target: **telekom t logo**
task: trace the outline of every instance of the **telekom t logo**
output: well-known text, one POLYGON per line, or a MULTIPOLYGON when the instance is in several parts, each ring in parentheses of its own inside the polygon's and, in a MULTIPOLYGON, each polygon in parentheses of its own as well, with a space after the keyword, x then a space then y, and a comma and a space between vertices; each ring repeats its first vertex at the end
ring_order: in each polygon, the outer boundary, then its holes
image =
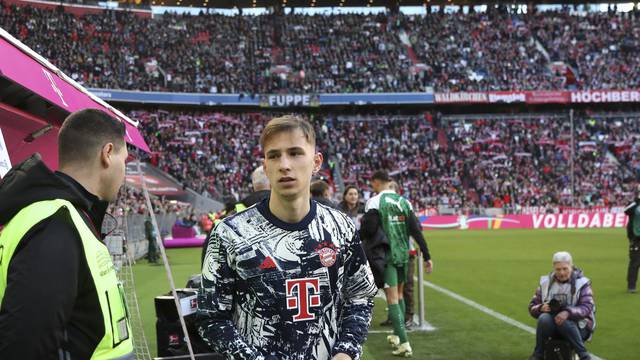
POLYGON ((42 70, 43 72, 50 82, 52 87, 54 91, 60 98, 64 106, 68 107, 69 106, 65 101, 63 97, 63 95, 61 91, 56 84, 54 80, 52 75, 46 70, 43 67, 42 70))
POLYGON ((297 309, 298 313, 292 317, 294 322, 301 321, 314 320, 316 316, 308 311, 310 307, 316 307, 320 306, 319 286, 319 278, 302 278, 300 279, 292 279, 286 280, 287 309, 297 309))

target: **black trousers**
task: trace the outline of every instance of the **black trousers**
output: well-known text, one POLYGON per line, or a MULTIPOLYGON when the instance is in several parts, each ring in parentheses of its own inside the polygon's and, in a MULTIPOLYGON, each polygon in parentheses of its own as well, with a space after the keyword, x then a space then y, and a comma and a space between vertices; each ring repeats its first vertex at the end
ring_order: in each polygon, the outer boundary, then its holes
POLYGON ((640 243, 636 242, 630 244, 629 253, 629 263, 627 275, 628 289, 636 289, 636 285, 638 277, 638 271, 640 268, 640 243))

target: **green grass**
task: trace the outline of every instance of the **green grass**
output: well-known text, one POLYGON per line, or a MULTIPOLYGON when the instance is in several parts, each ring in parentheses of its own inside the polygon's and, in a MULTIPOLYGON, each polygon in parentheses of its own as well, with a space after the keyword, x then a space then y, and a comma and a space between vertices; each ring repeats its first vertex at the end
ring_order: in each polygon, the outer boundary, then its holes
MULTIPOLYGON (((625 278, 628 255, 624 230, 558 230, 436 231, 426 233, 435 263, 435 272, 428 276, 427 280, 530 326, 535 327, 535 320, 528 315, 527 305, 538 283, 539 276, 551 270, 550 260, 553 252, 563 250, 571 252, 576 263, 592 281, 597 305, 598 328, 592 342, 587 345, 589 350, 608 360, 632 360, 638 358, 637 341, 640 318, 637 314, 640 306, 640 295, 627 294, 625 278)), ((410 334, 415 359, 449 359, 454 360, 477 359, 526 359, 534 346, 534 336, 433 290, 425 288, 427 320, 438 329, 434 332, 410 334)), ((169 290, 163 266, 148 265, 143 261, 135 267, 136 282, 146 336, 155 354, 155 318, 152 298, 169 290)), ((182 288, 190 274, 198 272, 199 249, 169 250, 169 255, 177 286, 182 288)), ((364 360, 379 360, 391 358, 390 350, 385 343, 386 334, 371 334, 365 346, 364 360)), ((376 299, 372 329, 381 329, 378 324, 386 317, 384 300, 376 299)))
MULTIPOLYGON (((153 300, 156 296, 170 292, 169 282, 163 265, 148 264, 146 260, 140 260, 134 267, 134 273, 139 304, 143 325, 144 333, 152 355, 157 355, 155 321, 156 321, 154 304, 153 300)), ((191 275, 199 272, 201 248, 191 248, 189 249, 172 249, 167 251, 176 288, 183 288, 191 275)))

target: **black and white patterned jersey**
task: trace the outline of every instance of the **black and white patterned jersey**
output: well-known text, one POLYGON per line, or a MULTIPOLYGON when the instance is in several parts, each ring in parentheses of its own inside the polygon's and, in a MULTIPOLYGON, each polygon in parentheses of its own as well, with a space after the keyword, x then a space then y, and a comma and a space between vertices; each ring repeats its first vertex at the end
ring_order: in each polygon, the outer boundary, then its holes
POLYGON ((360 356, 370 323, 374 296, 377 289, 353 222, 343 213, 312 201, 310 212, 301 222, 294 224, 286 223, 278 219, 269 211, 268 199, 244 211, 226 219, 217 226, 209 238, 202 272, 202 284, 198 296, 198 318, 200 335, 215 351, 226 354, 227 359, 327 360, 337 353, 345 353, 357 360, 360 356))

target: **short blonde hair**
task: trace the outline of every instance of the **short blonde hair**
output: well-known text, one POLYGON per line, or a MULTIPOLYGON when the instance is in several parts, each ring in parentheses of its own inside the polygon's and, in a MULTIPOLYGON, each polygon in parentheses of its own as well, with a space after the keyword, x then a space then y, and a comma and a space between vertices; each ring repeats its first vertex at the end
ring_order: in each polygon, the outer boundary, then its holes
POLYGON ((306 120, 301 117, 293 115, 287 115, 275 118, 274 118, 268 122, 262 132, 260 139, 260 144, 263 149, 266 141, 276 134, 293 131, 297 129, 301 130, 308 142, 315 146, 316 142, 316 135, 313 126, 306 120))

